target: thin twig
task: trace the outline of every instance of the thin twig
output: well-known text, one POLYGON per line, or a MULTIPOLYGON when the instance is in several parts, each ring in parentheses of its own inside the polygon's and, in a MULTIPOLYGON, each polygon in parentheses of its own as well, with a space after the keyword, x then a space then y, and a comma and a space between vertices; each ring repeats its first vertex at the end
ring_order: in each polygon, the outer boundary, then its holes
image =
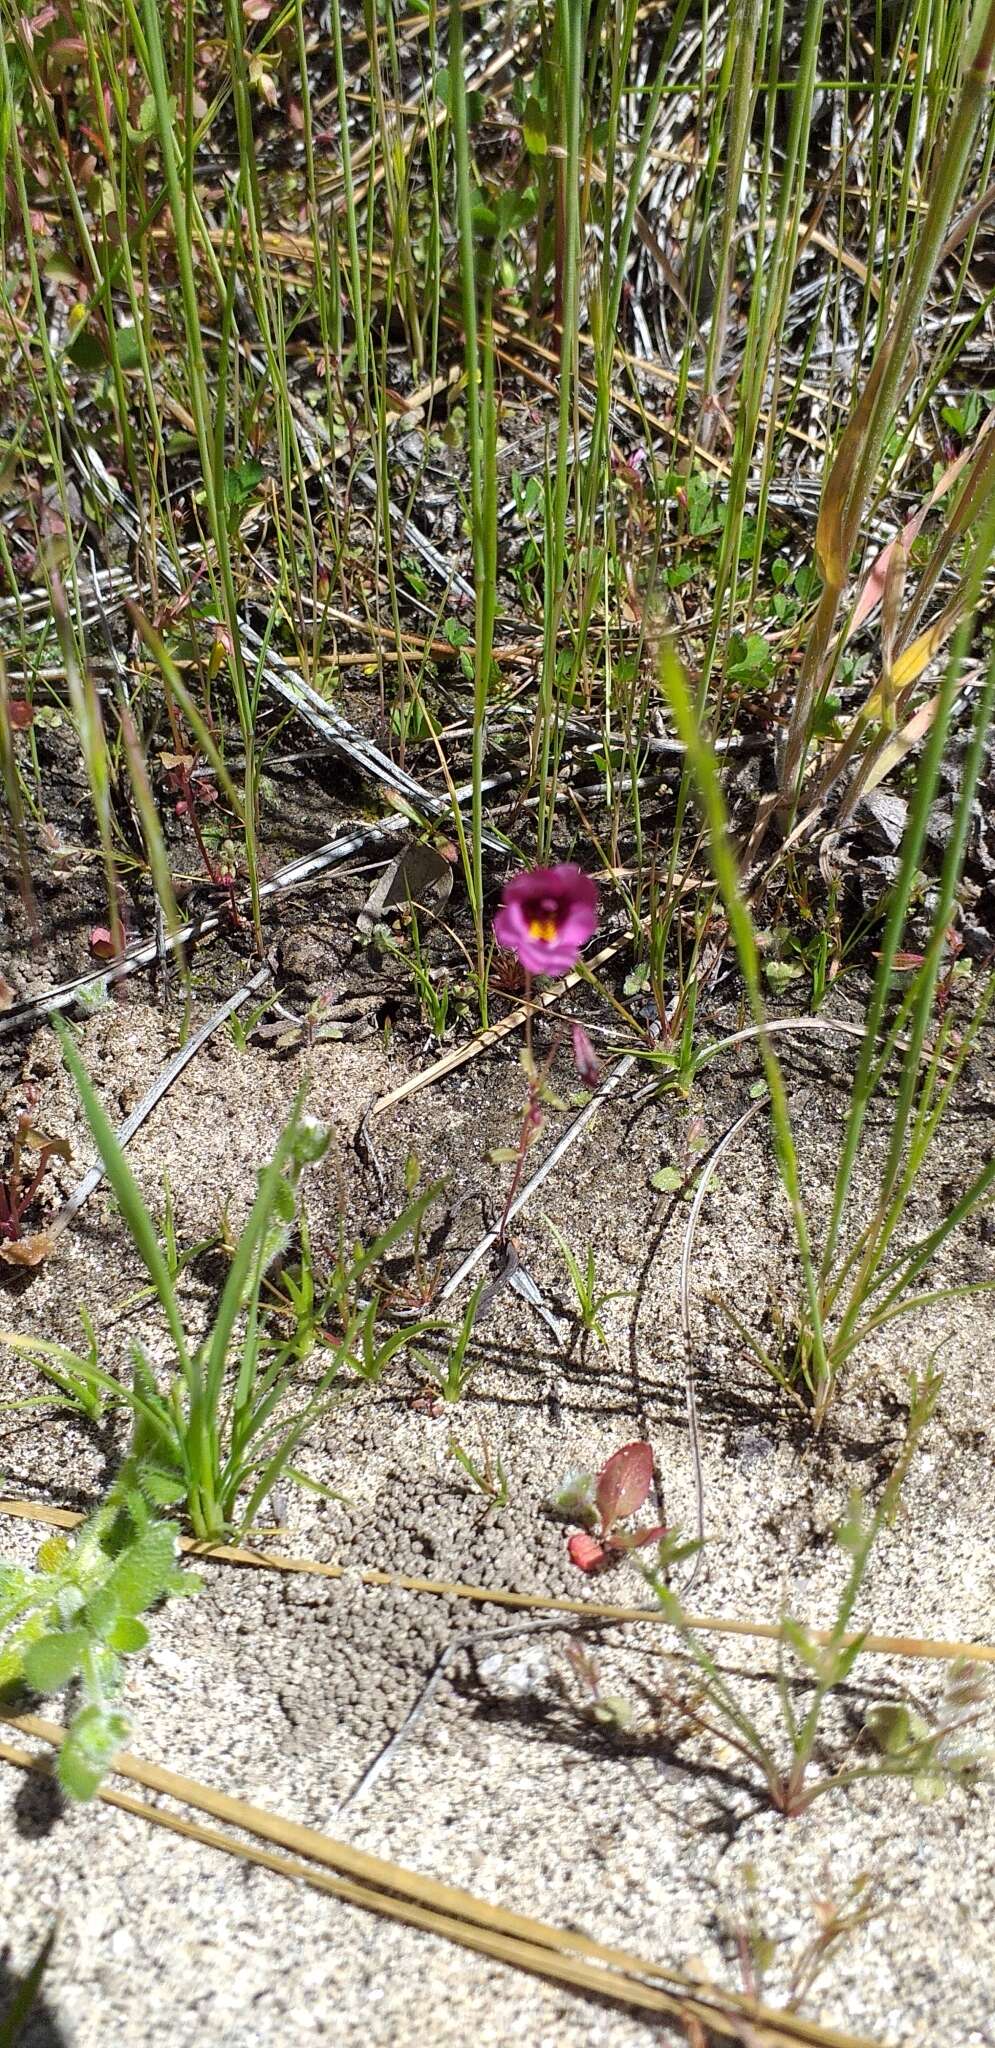
POLYGON ((481 1644, 521 1637, 525 1634, 560 1632, 565 1624, 544 1619, 530 1622, 504 1624, 493 1629, 465 1632, 455 1636, 443 1647, 421 1689, 402 1721, 336 1808, 334 1817, 337 1821, 347 1808, 355 1804, 391 1768, 404 1741, 411 1735, 432 1701, 449 1666, 456 1656, 481 1644))
POLYGON ((680 1308, 684 1355, 686 1405, 695 1497, 697 1549, 681 1593, 682 1600, 686 1598, 696 1581, 701 1567, 705 1537, 704 1485, 695 1381, 695 1364, 690 1295, 690 1274, 696 1227, 712 1177, 725 1153, 748 1123, 767 1105, 762 1097, 750 1105, 726 1132, 715 1147, 700 1176, 685 1229, 680 1272, 680 1308))
MULTIPOLYGON (((371 1568, 359 1568, 232 1545, 202 1543, 194 1538, 182 1538, 180 1549, 199 1560, 389 1588, 452 1600, 463 1599, 520 1611, 576 1615, 595 1622, 645 1623, 668 1628, 668 1621, 657 1605, 646 1608, 446 1581, 371 1568)), ((842 1638, 843 1648, 857 1642, 864 1652, 911 1660, 953 1661, 964 1657, 995 1665, 995 1644, 979 1642, 863 1632, 842 1638)), ((781 1623, 701 1614, 682 1616, 682 1626, 706 1633, 778 1642, 784 1638, 781 1623)), ((0 1499, 0 1515, 65 1529, 76 1529, 85 1518, 82 1513, 27 1500, 0 1499)), ((834 1632, 803 1624, 813 1641, 838 1642, 834 1632)))
MULTIPOLYGON (((118 1144, 124 1149, 178 1076, 217 1029, 272 978, 272 969, 266 964, 193 1032, 167 1063, 140 1101, 129 1114, 116 1133, 118 1144)), ((87 1172, 56 1214, 49 1227, 49 1234, 54 1238, 64 1231, 79 1213, 105 1176, 105 1166, 98 1161, 87 1172)))
MULTIPOLYGON (((637 1054, 626 1054, 616 1062, 594 1093, 563 1132, 532 1178, 519 1189, 503 1220, 506 1226, 543 1184, 611 1095, 616 1092, 636 1064, 637 1054)), ((449 1299, 497 1242, 501 1234, 501 1226, 493 1226, 467 1255, 440 1291, 439 1301, 449 1299)))

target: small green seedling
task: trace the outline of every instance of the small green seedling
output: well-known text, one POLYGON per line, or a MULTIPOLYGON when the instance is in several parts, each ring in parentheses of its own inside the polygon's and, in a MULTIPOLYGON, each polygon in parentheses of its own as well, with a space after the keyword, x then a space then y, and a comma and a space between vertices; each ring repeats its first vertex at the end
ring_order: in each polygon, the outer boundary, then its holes
POLYGON ((273 1005, 273 997, 268 992, 263 1000, 249 1012, 247 1017, 243 1017, 235 1010, 227 1020, 227 1027, 232 1043, 238 1052, 244 1054, 248 1052, 251 1037, 273 1005))
POLYGON ((16 2048, 21 2041, 28 2021, 35 2008, 56 1937, 58 1923, 54 1923, 25 1976, 18 1986, 6 2011, 0 2019, 0 2048, 16 2048))
POLYGON ((563 1648, 574 1675, 582 1687, 585 1695, 583 1718, 606 1735, 624 1737, 632 1734, 635 1721, 635 1712, 630 1702, 621 1696, 605 1692, 602 1685, 599 1666, 584 1644, 577 1640, 569 1640, 563 1648))
POLYGON ((649 1543, 658 1543, 668 1534, 663 1524, 632 1531, 621 1529, 620 1524, 639 1512, 653 1484, 653 1452, 648 1442, 636 1441, 625 1446, 611 1456, 596 1477, 589 1473, 574 1473, 548 1503, 551 1512, 564 1519, 583 1522, 585 1529, 569 1538, 567 1549, 572 1563, 586 1573, 595 1573, 613 1560, 649 1543))
MULTIPOLYGON (((73 1409, 91 1421, 99 1423, 106 1405, 104 1391, 99 1382, 98 1346, 94 1325, 86 1309, 82 1307, 79 1312, 88 1344, 87 1353, 77 1353, 53 1340, 36 1337, 25 1338, 14 1332, 0 1330, 0 1344, 30 1362, 57 1391, 56 1405, 73 1409)), ((42 1395, 0 1404, 0 1412, 52 1404, 52 1396, 42 1395)))
POLYGON ((409 942, 407 946, 396 938, 387 925, 378 922, 370 936, 380 951, 396 959, 410 975, 416 990, 423 1019, 435 1040, 441 1045, 453 1020, 452 1008, 454 990, 448 975, 433 968, 422 942, 416 907, 409 898, 407 931, 409 942))
POLYGON ((468 1357, 468 1349, 474 1326, 479 1303, 485 1282, 481 1280, 471 1296, 455 1336, 452 1340, 441 1372, 436 1370, 424 1354, 420 1354, 422 1360, 437 1383, 439 1392, 445 1401, 457 1403, 466 1391, 479 1363, 478 1359, 468 1357))
POLYGON ((454 1437, 450 1435, 449 1450, 480 1494, 486 1498, 489 1504, 489 1511, 502 1511, 508 1506, 510 1497, 507 1475, 500 1455, 492 1456, 490 1447, 485 1441, 482 1445, 481 1464, 477 1463, 454 1437))
MULTIPOLYGON (((226 1217, 222 1222, 222 1228, 206 1237, 181 1248, 177 1227, 175 1203, 168 1175, 164 1173, 162 1181, 163 1189, 163 1208, 161 1224, 161 1245, 169 1277, 175 1283, 189 1266, 206 1253, 218 1247, 228 1248, 231 1242, 226 1217)), ((115 1313, 120 1314, 155 1296, 155 1287, 149 1284, 132 1293, 116 1304, 115 1313)))
POLYGON ((761 1917, 759 1876, 755 1866, 747 1862, 739 1873, 743 1894, 741 1910, 727 1919, 728 1930, 743 1961, 745 1986, 752 1997, 766 1998, 766 1981, 776 1961, 789 1972, 787 1994, 783 1999, 784 2010, 793 2011, 810 1993, 829 1960, 882 1910, 883 1903, 870 1872, 860 1872, 841 1898, 837 1896, 829 1871, 821 1888, 810 1903, 815 1926, 811 1934, 804 1936, 790 1961, 787 1938, 775 1939, 767 1930, 761 1917))
POLYGON ((386 1253, 408 1232, 412 1234, 414 1264, 418 1276, 420 1231, 426 1208, 440 1192, 440 1182, 427 1187, 369 1246, 359 1243, 349 1248, 342 1237, 338 1255, 331 1268, 319 1274, 315 1266, 306 1214, 301 1210, 298 1224, 299 1258, 284 1260, 275 1279, 266 1283, 265 1298, 268 1311, 279 1325, 289 1324, 289 1335, 278 1343, 266 1338, 266 1347, 274 1352, 284 1343, 302 1364, 315 1348, 336 1353, 343 1376, 350 1374, 376 1386, 393 1360, 417 1338, 442 1326, 433 1319, 407 1320, 400 1326, 381 1327, 384 1302, 379 1289, 366 1298, 363 1292, 386 1253))
POLYGON ((602 1311, 609 1302, 632 1295, 630 1289, 600 1289, 598 1285, 593 1248, 589 1246, 583 1266, 562 1234, 547 1216, 543 1218, 564 1259, 575 1291, 580 1319, 585 1331, 596 1336, 603 1347, 607 1348, 608 1341, 600 1319, 602 1311))
POLYGON ((979 1710, 988 1698, 984 1668, 966 1655, 953 1661, 949 1671, 940 1708, 933 1723, 902 1700, 874 1702, 864 1716, 864 1733, 892 1766, 908 1774, 917 1797, 926 1804, 943 1797, 954 1775, 977 1768, 980 1760, 977 1753, 963 1747, 963 1732, 977 1721, 979 1710))
MULTIPOLYGON (((344 1249, 321 1307, 338 1325, 329 1334, 329 1363, 316 1382, 300 1392, 300 1364, 317 1335, 307 1279, 299 1279, 293 1329, 274 1343, 266 1319, 266 1291, 284 1264, 298 1220, 302 1175, 325 1155, 329 1132, 304 1114, 300 1092, 268 1163, 259 1174, 256 1195, 237 1241, 229 1246, 228 1274, 211 1324, 198 1346, 188 1342, 175 1279, 152 1217, 67 1029, 57 1017, 54 1024, 118 1205, 161 1307, 174 1357, 172 1377, 163 1385, 139 1339, 132 1345, 132 1384, 123 1383, 90 1359, 73 1355, 70 1365, 92 1392, 130 1407, 133 1418, 133 1456, 161 1467, 201 1541, 247 1531, 271 1492, 284 1476, 300 1477, 292 1460, 310 1429, 342 1394, 336 1383, 349 1363, 363 1377, 375 1377, 387 1359, 377 1357, 363 1280, 399 1237, 413 1228, 439 1189, 432 1185, 370 1245, 344 1249)), ((31 1339, 15 1339, 15 1348, 58 1370, 67 1364, 31 1339)), ((388 1357, 414 1334, 410 1327, 387 1338, 388 1357)))

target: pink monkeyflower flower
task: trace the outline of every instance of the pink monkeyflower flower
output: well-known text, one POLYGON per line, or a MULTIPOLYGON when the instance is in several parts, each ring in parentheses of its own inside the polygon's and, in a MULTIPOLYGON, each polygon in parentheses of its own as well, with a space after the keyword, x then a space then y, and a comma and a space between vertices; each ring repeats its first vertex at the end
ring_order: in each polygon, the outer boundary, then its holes
POLYGON ((564 864, 548 869, 536 869, 513 877, 505 886, 493 929, 499 945, 515 953, 527 972, 557 976, 571 969, 598 925, 598 900, 595 882, 574 864, 564 864))

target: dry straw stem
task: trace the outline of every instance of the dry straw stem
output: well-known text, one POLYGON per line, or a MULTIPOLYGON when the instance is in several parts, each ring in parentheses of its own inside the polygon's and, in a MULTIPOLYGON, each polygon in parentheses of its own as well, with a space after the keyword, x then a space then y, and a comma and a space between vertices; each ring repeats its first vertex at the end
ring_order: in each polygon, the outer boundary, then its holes
MULTIPOLYGON (((538 1613, 561 1613, 595 1622, 669 1626, 659 1609, 620 1605, 444 1581, 371 1568, 365 1569, 223 1544, 209 1545, 184 1537, 180 1548, 202 1561, 229 1563, 244 1567, 315 1576, 374 1587, 388 1587, 452 1600, 457 1599, 538 1613)), ((981 1663, 995 1663, 995 1644, 859 1632, 843 1638, 843 1648, 857 1641, 865 1652, 908 1659, 951 1661, 964 1656, 981 1663)), ((783 1637, 782 1624, 725 1616, 683 1615, 683 1626, 703 1632, 779 1642, 783 1637)), ((79 1513, 25 1500, 0 1499, 0 1514, 66 1529, 76 1528, 85 1517, 79 1513)), ((807 1634, 816 1642, 837 1641, 830 1631, 806 1627, 807 1634)))
MULTIPOLYGON (((121 1751, 112 1766, 118 1776, 276 1846, 276 1853, 191 1821, 104 1785, 97 1795, 105 1804, 374 1912, 394 1918, 521 1969, 616 2003, 697 2023, 716 2035, 757 2048, 787 2048, 787 2044, 810 2044, 810 2048, 873 2048, 867 2041, 704 1983, 688 1974, 479 1899, 467 1891, 418 1874, 194 1780, 121 1751)), ((34 1740, 59 1748, 64 1732, 57 1725, 32 1715, 1 1715, 2 1722, 34 1740)), ((0 1741, 0 1758, 19 1769, 44 1772, 51 1759, 0 1741)))
MULTIPOLYGON (((575 970, 529 1001, 520 1004, 497 1024, 477 1033, 465 1044, 454 1047, 426 1069, 409 1076, 403 1083, 376 1101, 369 1113, 372 1119, 410 1096, 437 1082, 524 1025, 527 1017, 550 1008, 586 977, 575 970)), ((623 941, 604 947, 587 965, 591 971, 607 963, 621 951, 623 941)))
MULTIPOLYGON (((496 1024, 476 1033, 470 1040, 449 1050, 428 1068, 411 1075, 396 1088, 377 1100, 370 1111, 371 1118, 378 1117, 389 1108, 441 1080, 524 1025, 528 1016, 549 1009, 579 983, 589 981, 593 973, 616 957, 630 941, 631 934, 627 931, 624 937, 609 944, 584 963, 583 970, 573 971, 527 1002, 520 1002, 514 1010, 496 1024)), ((691 875, 681 884, 681 896, 696 893, 702 887, 701 876, 691 875)), ((641 919, 642 928, 648 932, 651 920, 641 919)))

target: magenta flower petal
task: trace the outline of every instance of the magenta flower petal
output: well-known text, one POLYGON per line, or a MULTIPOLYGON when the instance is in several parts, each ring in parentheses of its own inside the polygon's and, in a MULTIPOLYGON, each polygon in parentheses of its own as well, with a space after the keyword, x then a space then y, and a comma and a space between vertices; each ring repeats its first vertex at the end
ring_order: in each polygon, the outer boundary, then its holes
POLYGON ((598 924, 598 898, 595 882, 571 863, 548 869, 538 869, 515 876, 505 885, 501 904, 493 925, 499 945, 515 953, 523 967, 531 973, 559 976, 573 967, 598 924))

